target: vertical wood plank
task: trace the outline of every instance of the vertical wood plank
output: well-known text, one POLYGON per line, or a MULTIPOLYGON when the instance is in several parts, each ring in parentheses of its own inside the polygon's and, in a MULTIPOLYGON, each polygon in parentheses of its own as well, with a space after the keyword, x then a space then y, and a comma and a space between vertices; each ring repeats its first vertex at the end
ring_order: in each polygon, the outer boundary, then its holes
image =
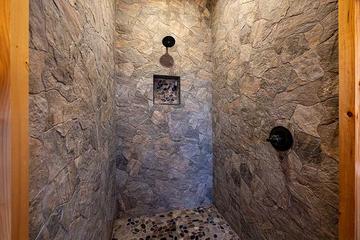
POLYGON ((0 158, 0 240, 24 240, 28 239, 28 150, 29 143, 28 130, 28 61, 29 10, 28 0, 2 0, 0 3, 0 158))
POLYGON ((28 187, 29 177, 28 173, 29 145, 29 139, 28 126, 29 120, 28 116, 29 82, 28 66, 29 38, 29 0, 11 0, 10 31, 10 75, 11 85, 10 89, 11 113, 11 175, 11 191, 11 212, 12 218, 11 222, 12 228, 12 240, 24 239, 28 239, 28 227, 29 223, 28 198, 29 191, 28 187))
POLYGON ((356 195, 355 186, 355 159, 358 150, 356 133, 359 123, 359 105, 355 102, 357 97, 358 85, 355 78, 356 70, 356 43, 356 23, 357 19, 356 9, 359 4, 359 0, 339 0, 339 73, 340 77, 339 88, 339 95, 340 99, 339 112, 340 127, 339 138, 339 155, 340 159, 339 168, 340 200, 340 204, 339 209, 340 213, 339 232, 339 238, 343 240, 349 240, 356 239, 355 222, 356 210, 355 199, 356 195))
POLYGON ((9 1, 0 1, 0 239, 10 239, 11 235, 11 200, 10 196, 11 190, 10 172, 11 156, 9 151, 10 147, 9 136, 10 138, 10 130, 9 126, 10 122, 10 83, 9 79, 10 57, 10 37, 9 30, 10 20, 9 1))
POLYGON ((355 121, 355 239, 360 239, 360 0, 356 0, 354 4, 355 4, 354 9, 354 47, 355 61, 354 65, 355 71, 354 81, 355 85, 354 84, 355 98, 355 114, 356 118, 355 121))

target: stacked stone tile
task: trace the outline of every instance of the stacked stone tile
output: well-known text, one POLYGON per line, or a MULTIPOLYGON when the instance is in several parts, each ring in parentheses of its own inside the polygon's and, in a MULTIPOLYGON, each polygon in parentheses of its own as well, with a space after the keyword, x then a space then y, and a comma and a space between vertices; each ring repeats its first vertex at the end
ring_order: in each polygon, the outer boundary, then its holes
POLYGON ((338 105, 337 0, 272 0, 268 1, 252 0, 219 0, 212 2, 213 13, 212 17, 214 69, 213 90, 214 169, 214 195, 216 206, 238 233, 241 239, 337 239, 338 203, 338 105), (290 128, 296 140, 293 149, 287 153, 278 153, 265 141, 272 128, 278 124, 290 128))
POLYGON ((30 136, 30 239, 110 239, 115 205, 114 182, 115 178, 114 137, 114 77, 113 43, 114 23, 114 5, 112 0, 92 1, 85 0, 67 1, 35 1, 30 1, 31 12, 30 17, 30 136))
POLYGON ((124 215, 139 215, 156 213, 181 208, 192 208, 210 203, 212 184, 212 140, 211 107, 211 80, 212 76, 210 14, 204 0, 192 1, 174 0, 168 1, 116 0, 116 33, 115 48, 116 78, 116 113, 117 133, 119 137, 118 148, 122 156, 117 163, 117 183, 119 205, 124 215), (153 105, 153 74, 181 76, 181 105, 175 106, 153 105), (168 35, 172 35, 176 40, 176 45, 169 49, 169 54, 174 60, 174 64, 171 68, 161 65, 160 58, 167 52, 161 40, 168 35))

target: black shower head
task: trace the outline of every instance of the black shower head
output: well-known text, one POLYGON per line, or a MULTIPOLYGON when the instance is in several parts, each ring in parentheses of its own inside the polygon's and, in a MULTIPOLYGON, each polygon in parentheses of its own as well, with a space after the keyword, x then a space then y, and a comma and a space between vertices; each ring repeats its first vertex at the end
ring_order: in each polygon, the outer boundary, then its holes
POLYGON ((176 41, 175 40, 172 36, 168 36, 164 37, 162 41, 163 45, 167 48, 170 48, 174 46, 176 41))

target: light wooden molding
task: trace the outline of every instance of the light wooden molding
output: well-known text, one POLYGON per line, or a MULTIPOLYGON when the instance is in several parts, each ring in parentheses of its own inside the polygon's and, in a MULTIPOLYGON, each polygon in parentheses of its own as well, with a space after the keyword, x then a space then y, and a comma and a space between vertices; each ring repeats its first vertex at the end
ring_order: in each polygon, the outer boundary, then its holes
POLYGON ((9 140, 10 134, 9 128, 10 120, 10 83, 9 79, 10 57, 10 39, 9 30, 10 20, 9 1, 0 1, 0 157, 0 229, 0 239, 10 239, 11 235, 11 198, 9 193, 11 192, 10 179, 10 150, 9 152, 10 144, 9 140))
POLYGON ((339 106, 339 118, 340 122, 339 139, 339 156, 340 160, 339 165, 340 203, 339 206, 340 215, 339 228, 339 238, 342 240, 348 240, 359 239, 359 227, 360 193, 359 189, 360 183, 360 171, 359 164, 360 148, 359 143, 360 124, 359 115, 360 111, 359 72, 360 65, 359 56, 359 42, 360 0, 339 0, 339 96, 340 101, 339 106))
POLYGON ((29 15, 29 4, 28 0, 1 0, 0 3, 0 157, 0 240, 24 240, 28 239, 29 216, 28 205, 28 159, 29 155, 28 112, 28 69, 29 15))
POLYGON ((355 133, 355 239, 360 240, 360 0, 356 0, 354 8, 354 51, 355 57, 354 55, 355 61, 354 65, 355 71, 354 81, 355 101, 355 133))

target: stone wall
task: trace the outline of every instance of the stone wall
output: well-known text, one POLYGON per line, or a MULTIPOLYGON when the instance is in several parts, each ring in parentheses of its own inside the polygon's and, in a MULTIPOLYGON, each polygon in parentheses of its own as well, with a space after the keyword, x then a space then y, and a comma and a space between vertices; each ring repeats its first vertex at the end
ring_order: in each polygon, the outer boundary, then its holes
POLYGON ((338 203, 338 158, 337 154, 338 106, 337 0, 219 0, 213 2, 213 55, 214 71, 213 90, 214 166, 214 196, 216 205, 239 234, 241 239, 337 239, 338 203), (286 153, 277 153, 266 140, 271 130, 276 125, 282 125, 291 129, 296 140, 292 150, 286 153))
POLYGON ((110 239, 115 203, 115 199, 113 179, 115 179, 114 143, 113 125, 114 105, 114 84, 113 75, 114 71, 113 48, 114 18, 114 5, 112 0, 97 1, 93 0, 57 0, 51 1, 31 0, 30 29, 31 34, 30 45, 30 155, 30 239, 110 239))
POLYGON ((117 133, 119 137, 118 150, 124 156, 117 162, 117 184, 119 205, 124 215, 136 215, 149 214, 174 209, 195 207, 208 204, 211 200, 212 178, 212 141, 211 106, 211 81, 212 76, 210 14, 206 6, 206 0, 116 0, 116 29, 115 52, 116 74, 116 113, 117 133), (168 75, 176 75, 181 77, 181 105, 173 106, 153 105, 153 74, 168 75), (176 38, 176 45, 169 50, 169 58, 162 43, 162 38, 170 34, 176 38), (169 66, 170 60, 160 63, 160 59, 168 60, 172 57, 175 65, 169 66))
POLYGON ((144 215, 175 209, 197 207, 212 202, 212 140, 214 148, 214 198, 216 205, 242 239, 336 239, 338 215, 338 177, 337 134, 338 128, 337 1, 333 0, 208 0, 118 0, 114 1, 74 0, 36 1, 31 2, 30 31, 30 146, 30 239, 109 239, 116 198, 122 215, 144 215), (154 105, 152 101, 152 80, 154 74, 181 76, 181 104, 177 106, 154 105), (292 150, 286 153, 278 153, 265 141, 270 131, 276 125, 287 126, 295 136, 295 143, 292 150), (173 35, 177 42, 166 56, 161 41, 165 35, 173 35))

